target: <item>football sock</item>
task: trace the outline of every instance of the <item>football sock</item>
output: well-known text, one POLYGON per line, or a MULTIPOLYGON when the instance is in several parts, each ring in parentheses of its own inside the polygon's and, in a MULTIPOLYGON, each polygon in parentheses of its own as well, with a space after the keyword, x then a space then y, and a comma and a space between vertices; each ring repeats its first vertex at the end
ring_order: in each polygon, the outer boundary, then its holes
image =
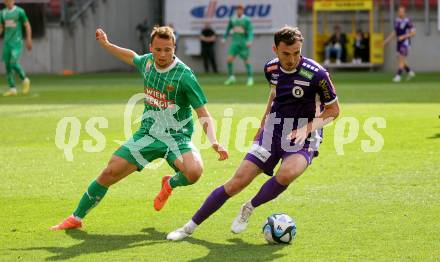
POLYGON ((409 66, 407 66, 406 64, 404 68, 407 73, 409 73, 411 70, 409 66))
POLYGON ((280 194, 288 187, 283 185, 282 185, 277 181, 275 176, 274 176, 267 181, 266 181, 260 189, 260 190, 254 197, 251 201, 251 203, 253 207, 257 207, 269 201, 274 199, 280 194))
POLYGON ((84 218, 88 212, 100 202, 100 201, 105 195, 108 189, 108 188, 101 185, 95 180, 89 186, 87 190, 82 197, 79 203, 77 208, 74 212, 73 214, 75 217, 84 218))
POLYGON ((403 70, 400 68, 397 70, 397 74, 395 74, 400 76, 402 74, 403 70))
POLYGON ((5 63, 6 68, 7 82, 9 87, 11 88, 15 87, 15 74, 10 63, 5 63))
POLYGON ((169 184, 174 190, 174 188, 182 186, 186 186, 192 184, 185 176, 182 172, 178 172, 169 180, 169 184))
POLYGON ((233 75, 234 67, 234 63, 232 62, 228 62, 227 64, 227 68, 228 76, 232 76, 233 75))
POLYGON ((17 63, 12 63, 11 66, 13 70, 17 73, 21 80, 24 80, 26 76, 25 77, 25 73, 22 67, 17 63))
POLYGON ((211 193, 200 208, 195 214, 192 218, 192 220, 195 224, 199 225, 211 215, 219 209, 230 197, 226 192, 224 186, 222 185, 211 192, 211 193))
POLYGON ((247 75, 248 78, 252 78, 253 76, 253 71, 252 64, 246 64, 245 67, 246 67, 247 75))
POLYGON ((187 233, 191 233, 192 234, 196 228, 197 226, 198 225, 193 222, 195 221, 189 220, 184 226, 185 230, 187 233))

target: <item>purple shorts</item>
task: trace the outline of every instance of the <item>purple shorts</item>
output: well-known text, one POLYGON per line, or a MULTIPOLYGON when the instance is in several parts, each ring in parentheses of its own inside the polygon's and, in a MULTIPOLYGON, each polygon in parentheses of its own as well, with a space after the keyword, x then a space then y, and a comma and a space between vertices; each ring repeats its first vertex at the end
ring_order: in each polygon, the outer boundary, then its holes
POLYGON ((313 131, 303 146, 295 146, 295 144, 278 135, 274 135, 266 133, 263 131, 251 147, 244 159, 253 163, 259 167, 266 175, 272 176, 274 172, 274 169, 281 158, 283 160, 289 156, 295 154, 300 154, 304 156, 307 161, 308 165, 310 165, 313 158, 318 156, 318 148, 322 140, 322 130, 313 131))
POLYGON ((402 45, 398 45, 397 48, 397 52, 401 55, 406 57, 407 55, 408 57, 409 51, 409 46, 401 44, 402 45))

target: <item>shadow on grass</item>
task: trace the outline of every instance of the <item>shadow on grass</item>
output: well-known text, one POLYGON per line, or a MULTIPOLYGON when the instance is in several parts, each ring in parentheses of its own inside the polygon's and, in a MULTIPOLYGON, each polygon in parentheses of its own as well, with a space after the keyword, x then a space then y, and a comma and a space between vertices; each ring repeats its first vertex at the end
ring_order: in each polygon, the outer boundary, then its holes
POLYGON ((226 244, 214 243, 190 237, 184 240, 189 243, 203 246, 207 248, 210 252, 205 256, 200 258, 188 260, 192 262, 213 261, 271 261, 285 256, 285 254, 276 254, 277 252, 286 247, 291 246, 289 245, 250 244, 245 242, 241 239, 237 238, 229 239, 227 241, 232 244, 226 244))
POLYGON ((112 252, 124 249, 129 249, 137 247, 153 245, 166 242, 166 234, 157 231, 153 228, 146 228, 141 231, 143 234, 125 235, 114 235, 90 234, 81 230, 68 230, 64 232, 72 238, 78 240, 83 240, 79 243, 68 247, 61 247, 57 246, 53 247, 37 247, 21 249, 12 249, 14 250, 27 251, 44 250, 55 254, 45 260, 53 261, 71 259, 81 255, 94 254, 101 253, 112 252))
MULTIPOLYGON (((84 231, 78 230, 69 230, 65 233, 72 238, 78 240, 83 240, 79 243, 68 247, 53 246, 55 247, 35 247, 20 249, 10 249, 16 251, 32 251, 41 250, 50 252, 54 255, 45 259, 49 261, 55 261, 75 258, 82 255, 115 252, 119 250, 128 249, 145 246, 150 246, 167 242, 170 244, 170 250, 173 249, 171 245, 183 243, 188 243, 206 247, 210 252, 205 256, 200 258, 189 260, 194 262, 199 261, 228 261, 232 260, 249 261, 270 261, 286 256, 283 254, 276 254, 276 252, 290 245, 280 245, 252 244, 244 242, 241 239, 237 238, 227 240, 230 244, 215 243, 190 237, 181 242, 175 243, 166 240, 166 233, 160 232, 153 228, 144 228, 140 234, 126 235, 116 235, 90 234, 84 231)), ((178 259, 179 253, 169 252, 170 259, 178 259)), ((181 255, 187 256, 192 253, 190 249, 189 251, 181 255)))

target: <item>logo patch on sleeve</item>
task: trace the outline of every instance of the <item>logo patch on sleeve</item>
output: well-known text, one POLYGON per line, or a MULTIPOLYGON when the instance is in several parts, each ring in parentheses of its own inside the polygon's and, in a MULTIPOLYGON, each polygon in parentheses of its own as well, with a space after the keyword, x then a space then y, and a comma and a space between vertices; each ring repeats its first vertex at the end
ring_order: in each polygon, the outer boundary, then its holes
POLYGON ((268 160, 271 155, 271 154, 268 150, 261 146, 257 144, 253 144, 249 151, 249 153, 253 155, 263 162, 264 163, 268 160))

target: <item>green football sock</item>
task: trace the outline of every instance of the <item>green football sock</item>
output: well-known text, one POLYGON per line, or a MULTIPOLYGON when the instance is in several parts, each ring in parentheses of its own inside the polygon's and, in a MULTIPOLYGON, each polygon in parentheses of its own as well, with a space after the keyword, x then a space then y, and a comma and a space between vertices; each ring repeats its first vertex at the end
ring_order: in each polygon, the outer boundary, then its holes
POLYGON ((26 76, 24 71, 22 67, 17 63, 12 63, 11 66, 13 70, 17 73, 21 80, 24 80, 26 76))
POLYGON ((87 190, 82 197, 79 203, 77 208, 74 212, 73 214, 75 217, 84 218, 88 212, 100 202, 100 201, 105 195, 108 189, 108 188, 101 185, 95 180, 90 185, 87 190))
POLYGON ((12 68, 11 64, 7 63, 6 64, 6 69, 7 81, 8 85, 10 88, 14 88, 15 86, 15 74, 12 68))
POLYGON ((182 172, 177 172, 169 181, 171 188, 174 188, 182 186, 186 186, 192 184, 185 176, 182 172))
POLYGON ((234 63, 232 62, 228 62, 227 65, 228 76, 232 76, 233 75, 234 67, 234 63))
POLYGON ((253 76, 253 69, 252 64, 247 64, 245 65, 246 69, 248 78, 252 78, 253 76))

